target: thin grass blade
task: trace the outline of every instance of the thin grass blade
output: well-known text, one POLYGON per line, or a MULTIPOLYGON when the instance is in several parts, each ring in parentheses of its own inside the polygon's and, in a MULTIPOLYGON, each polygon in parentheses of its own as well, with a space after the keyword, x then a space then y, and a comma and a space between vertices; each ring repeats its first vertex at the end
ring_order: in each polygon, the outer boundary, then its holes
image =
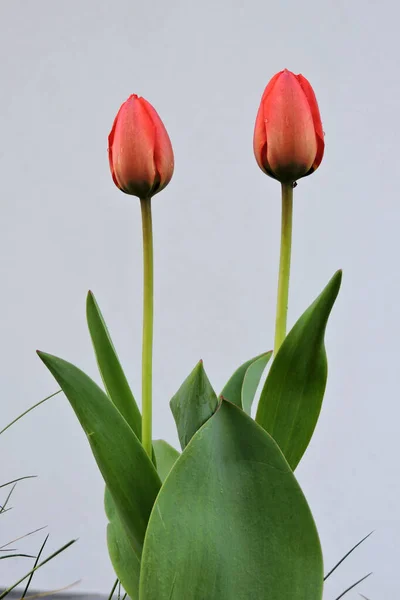
MULTIPOLYGON (((42 553, 49 537, 48 533, 42 544, 35 561, 34 563, 34 567, 36 567, 39 562, 42 553)), ((21 597, 21 600, 25 597, 27 593, 34 574, 34 572, 32 572, 28 579, 26 586, 23 593, 21 597)))
MULTIPOLYGON (((6 544, 0 547, 0 551, 1 550, 8 547, 9 545, 21 540, 21 539, 25 539, 27 537, 45 529, 48 526, 44 526, 44 527, 39 528, 12 540, 6 544)), ((10 551, 10 549, 7 550, 10 551)))
POLYGON ((26 476, 15 479, 8 482, 0 485, 0 488, 2 488, 15 483, 23 480, 32 478, 36 478, 38 476, 34 475, 36 476, 26 476))
POLYGON ((14 424, 24 416, 48 400, 60 393, 62 391, 61 389, 56 392, 43 399, 25 411, 16 418, 4 428, 0 431, 0 435, 3 433, 14 424))
POLYGON ((32 572, 36 571, 69 547, 78 540, 72 540, 66 544, 59 549, 48 557, 27 573, 20 579, 11 586, 5 590, 0 594, 0 600, 1 600, 5 597, 14 589, 28 577, 29 577, 32 572))
POLYGON ((346 594, 353 589, 363 581, 369 577, 371 574, 372 576, 372 572, 363 577, 359 580, 346 589, 343 593, 338 596, 335 600, 339 600, 344 597, 345 593, 346 594))
POLYGON ((373 531, 372 531, 368 534, 350 549, 328 573, 324 578, 325 582, 331 574, 339 567, 350 554, 368 538, 372 535, 373 531))

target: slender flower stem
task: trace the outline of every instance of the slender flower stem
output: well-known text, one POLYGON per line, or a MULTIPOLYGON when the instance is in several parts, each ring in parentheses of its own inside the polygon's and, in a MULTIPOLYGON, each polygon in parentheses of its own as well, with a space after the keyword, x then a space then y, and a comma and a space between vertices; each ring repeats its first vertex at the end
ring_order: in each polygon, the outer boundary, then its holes
POLYGON ((143 240, 143 273, 144 277, 143 292, 143 330, 142 353, 142 443, 145 450, 151 459, 152 455, 152 357, 153 335, 153 240, 152 229, 151 198, 140 199, 141 205, 143 240))
POLYGON ((292 226, 293 198, 293 185, 282 183, 282 209, 281 236, 280 257, 278 287, 276 316, 274 354, 276 355, 286 335, 289 285, 291 254, 292 226))

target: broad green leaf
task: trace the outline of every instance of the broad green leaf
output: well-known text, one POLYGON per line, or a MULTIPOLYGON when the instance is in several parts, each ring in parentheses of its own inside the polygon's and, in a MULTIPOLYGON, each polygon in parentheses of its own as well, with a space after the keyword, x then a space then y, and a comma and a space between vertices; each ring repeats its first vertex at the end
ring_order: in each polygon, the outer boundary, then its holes
POLYGON ((222 401, 220 407, 196 434, 181 455, 161 488, 149 520, 142 557, 139 600, 265 600, 322 600, 323 568, 320 544, 313 518, 303 494, 289 466, 274 440, 243 411, 229 402, 222 401))
POLYGON ((123 587, 128 594, 131 600, 138 600, 139 594, 140 560, 135 552, 134 547, 128 534, 123 526, 119 517, 112 496, 106 487, 105 494, 105 509, 109 522, 107 526, 107 542, 109 554, 114 570, 123 587))
MULTIPOLYGON (((264 353, 252 358, 241 365, 233 374, 224 387, 220 395, 234 404, 242 408, 243 408, 242 401, 242 394, 244 379, 249 368, 256 362, 264 357, 268 356, 266 361, 267 363, 271 354, 269 353, 264 353)), ((246 403, 251 405, 253 398, 246 397, 246 403)))
POLYGON ((175 420, 182 449, 184 449, 198 429, 207 421, 216 410, 218 403, 217 397, 204 370, 203 362, 201 359, 170 401, 170 407, 175 420))
POLYGON ((275 439, 293 470, 296 468, 310 441, 319 416, 327 380, 327 361, 324 340, 325 330, 330 313, 340 288, 342 274, 339 270, 333 277, 320 295, 299 319, 282 344, 272 364, 261 395, 256 417, 256 421, 275 439))
POLYGON ((157 470, 160 478, 162 482, 164 482, 171 469, 180 455, 178 451, 166 442, 161 439, 159 440, 153 440, 153 448, 155 453, 157 466, 157 470))
POLYGON ((121 414, 108 397, 88 376, 75 366, 59 358, 40 352, 39 356, 58 382, 75 412, 84 430, 99 468, 116 505, 120 519, 131 538, 136 554, 140 556, 149 516, 161 483, 157 473, 137 437, 121 414))
POLYGON ((265 368, 269 361, 272 355, 272 350, 262 355, 257 359, 247 368, 243 381, 241 395, 241 406, 246 413, 250 415, 253 401, 261 378, 265 368))
POLYGON ((92 292, 88 292, 86 308, 88 326, 92 341, 100 373, 106 390, 112 401, 126 420, 138 438, 141 440, 141 415, 121 365, 100 309, 92 292))

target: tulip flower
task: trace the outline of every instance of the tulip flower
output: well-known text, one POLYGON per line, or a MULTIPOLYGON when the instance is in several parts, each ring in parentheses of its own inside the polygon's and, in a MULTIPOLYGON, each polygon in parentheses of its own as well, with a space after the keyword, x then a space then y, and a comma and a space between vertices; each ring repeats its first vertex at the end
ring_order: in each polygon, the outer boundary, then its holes
POLYGON ((149 102, 133 93, 122 105, 114 121, 108 140, 109 163, 114 183, 122 191, 140 198, 142 218, 143 246, 143 325, 142 358, 142 444, 148 455, 152 457, 152 359, 154 302, 153 297, 153 241, 151 199, 167 185, 172 178, 174 167, 174 156, 169 136, 158 114, 149 102))
POLYGON ((126 193, 143 198, 151 197, 162 190, 170 182, 174 168, 174 158, 171 143, 167 132, 158 114, 149 102, 133 93, 122 105, 114 121, 108 140, 109 163, 114 182, 119 189, 126 193))
POLYGON ((324 152, 324 135, 318 106, 314 92, 307 79, 301 75, 296 75, 286 69, 273 76, 264 91, 256 119, 253 144, 255 157, 259 166, 265 173, 281 182, 282 186, 282 206, 281 239, 274 349, 276 355, 286 335, 291 253, 293 200, 293 190, 296 180, 314 172, 321 163, 324 152))
POLYGON ((298 179, 314 172, 322 161, 324 150, 324 137, 319 110, 314 91, 306 78, 301 75, 297 75, 285 69, 274 76, 268 84, 262 97, 255 125, 254 138, 254 152, 259 167, 268 175, 283 183, 293 183, 298 179))

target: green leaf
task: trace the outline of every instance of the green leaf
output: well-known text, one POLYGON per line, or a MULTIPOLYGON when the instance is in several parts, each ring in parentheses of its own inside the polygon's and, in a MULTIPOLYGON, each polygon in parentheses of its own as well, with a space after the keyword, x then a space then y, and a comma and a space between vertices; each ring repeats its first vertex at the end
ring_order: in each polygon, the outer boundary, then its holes
POLYGON ((206 599, 233 600, 321 600, 323 583, 322 555, 318 536, 311 513, 301 490, 289 466, 274 440, 246 414, 233 404, 222 400, 220 407, 197 433, 180 456, 160 491, 150 518, 143 551, 140 580, 140 600, 202 600, 206 599))
POLYGON ((164 482, 171 469, 180 455, 178 451, 166 442, 161 439, 159 440, 153 440, 153 448, 155 453, 157 465, 157 470, 160 478, 162 482, 164 482))
POLYGON ((121 414, 108 397, 88 376, 75 366, 59 358, 40 352, 39 356, 58 382, 67 397, 85 432, 98 466, 114 500, 120 518, 133 543, 135 552, 140 556, 149 516, 161 483, 157 473, 137 437, 121 414))
POLYGON ((141 415, 121 365, 100 309, 92 292, 88 292, 86 308, 87 316, 87 321, 100 373, 106 390, 112 401, 126 420, 138 438, 141 439, 141 415))
POLYGON ((340 288, 342 274, 339 270, 333 277, 320 295, 299 319, 282 344, 272 364, 261 395, 256 417, 256 421, 275 439, 293 470, 296 468, 310 441, 319 416, 327 380, 327 363, 324 338, 328 318, 340 288))
MULTIPOLYGON (((250 367, 259 360, 266 359, 264 368, 267 363, 272 353, 268 352, 268 353, 261 354, 243 363, 233 374, 224 387, 220 395, 234 404, 242 408, 243 394, 243 386, 246 375, 250 367)), ((251 391, 252 387, 250 383, 250 391, 246 391, 246 405, 251 407, 251 404, 253 400, 256 390, 255 388, 253 396, 251 399, 251 391)), ((256 386, 257 389, 258 382, 256 386)), ((261 371, 260 378, 262 373, 261 371)))
POLYGON ((272 350, 262 355, 257 359, 247 368, 243 381, 241 395, 241 406, 246 413, 250 415, 253 401, 261 378, 265 368, 269 361, 272 355, 272 350))
POLYGON ((170 406, 175 420, 182 449, 184 449, 198 429, 210 418, 217 408, 218 402, 216 395, 205 372, 201 359, 170 401, 170 406))
POLYGON ((106 487, 105 494, 105 509, 109 522, 107 526, 107 542, 109 554, 114 570, 123 587, 128 594, 131 600, 138 600, 139 594, 140 559, 134 549, 134 545, 122 524, 117 512, 112 496, 106 487))
MULTIPOLYGON (((140 560, 134 550, 134 548, 118 516, 114 502, 108 489, 106 487, 105 494, 105 509, 109 522, 107 528, 107 541, 110 558, 115 572, 123 587, 127 592, 131 600, 138 600, 139 594, 140 560)), ((153 440, 153 446, 157 461, 157 467, 158 473, 162 482, 164 481, 180 454, 178 451, 163 440, 153 440)))

